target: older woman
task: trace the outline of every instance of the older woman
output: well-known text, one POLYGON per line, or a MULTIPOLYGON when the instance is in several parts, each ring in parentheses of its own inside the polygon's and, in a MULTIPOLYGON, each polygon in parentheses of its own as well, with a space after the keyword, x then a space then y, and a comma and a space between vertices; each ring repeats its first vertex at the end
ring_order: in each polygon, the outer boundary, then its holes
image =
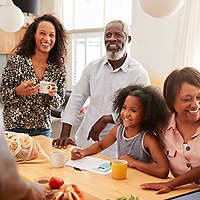
POLYGON ((186 67, 186 68, 174 70, 167 78, 164 84, 164 95, 166 102, 172 113, 171 120, 167 129, 163 134, 161 139, 164 145, 165 152, 168 157, 171 170, 172 173, 175 178, 167 182, 161 183, 152 183, 142 184, 141 187, 145 189, 156 189, 158 194, 165 193, 170 191, 177 187, 188 183, 192 183, 200 187, 200 154, 199 150, 200 138, 200 72, 195 69, 190 67, 186 67))
POLYGON ((50 136, 50 113, 51 115, 50 106, 57 107, 63 104, 65 87, 66 73, 64 62, 67 51, 66 47, 67 45, 67 34, 63 26, 56 17, 49 15, 43 15, 43 16, 36 18, 32 24, 28 28, 22 40, 16 49, 16 54, 10 57, 2 75, 2 84, 0 88, 0 101, 4 106, 3 115, 4 117, 5 129, 10 131, 27 133, 32 136, 37 135, 41 135, 50 136), (40 81, 50 82, 51 86, 47 94, 39 93, 40 81))

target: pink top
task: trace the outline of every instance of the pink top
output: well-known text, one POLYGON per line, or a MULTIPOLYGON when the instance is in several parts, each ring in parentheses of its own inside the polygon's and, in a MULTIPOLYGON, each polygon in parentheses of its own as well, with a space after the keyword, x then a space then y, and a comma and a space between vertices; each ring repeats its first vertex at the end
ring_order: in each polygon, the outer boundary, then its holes
MULTIPOLYGON (((161 139, 164 145, 164 150, 169 160, 169 162, 172 174, 176 177, 187 172, 193 168, 196 167, 200 166, 200 127, 198 128, 196 132, 188 142, 187 144, 184 144, 184 140, 179 132, 176 127, 175 115, 173 115, 171 119, 168 127, 166 131, 161 135, 161 139)), ((200 185, 200 181, 195 181, 196 184, 200 185)))

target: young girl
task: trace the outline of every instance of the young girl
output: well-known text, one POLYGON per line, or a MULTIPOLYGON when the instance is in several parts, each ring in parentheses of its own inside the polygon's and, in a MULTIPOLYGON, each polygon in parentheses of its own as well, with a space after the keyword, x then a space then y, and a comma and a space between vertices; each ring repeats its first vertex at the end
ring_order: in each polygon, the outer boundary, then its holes
POLYGON ((117 113, 120 124, 115 126, 110 132, 104 139, 84 149, 74 148, 71 152, 71 160, 79 159, 92 154, 98 153, 105 149, 111 145, 116 141, 118 146, 118 158, 122 159, 127 161, 129 166, 151 175, 156 176, 163 178, 167 177, 169 171, 168 162, 157 139, 156 133, 160 133, 165 127, 168 123, 169 113, 167 106, 165 103, 164 99, 157 90, 151 87, 152 86, 145 87, 137 85, 133 85, 122 89, 117 92, 114 99, 113 106, 113 111, 117 113))

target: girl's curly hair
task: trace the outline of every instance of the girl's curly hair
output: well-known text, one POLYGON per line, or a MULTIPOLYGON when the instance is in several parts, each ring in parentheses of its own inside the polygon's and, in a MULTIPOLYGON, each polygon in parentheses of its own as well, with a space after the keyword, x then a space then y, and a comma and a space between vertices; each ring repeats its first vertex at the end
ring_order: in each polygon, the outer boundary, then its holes
POLYGON ((66 30, 65 30, 63 26, 55 16, 48 14, 46 14, 42 16, 35 19, 33 23, 31 24, 30 25, 25 33, 23 38, 15 49, 17 54, 24 55, 30 57, 30 56, 35 54, 35 38, 34 38, 38 25, 41 21, 47 21, 51 22, 54 26, 56 31, 56 38, 55 43, 53 47, 50 51, 49 54, 48 61, 55 64, 59 67, 64 67, 64 64, 67 53, 67 48, 68 42, 67 44, 68 38, 68 34, 66 30))
POLYGON ((162 131, 166 128, 170 116, 170 112, 160 91, 154 87, 150 86, 145 87, 140 85, 131 85, 117 91, 114 96, 113 107, 113 111, 117 113, 119 122, 122 123, 122 118, 121 120, 120 114, 127 96, 134 96, 138 98, 142 106, 144 114, 144 120, 141 125, 141 131, 145 130, 146 131, 158 133, 162 131))

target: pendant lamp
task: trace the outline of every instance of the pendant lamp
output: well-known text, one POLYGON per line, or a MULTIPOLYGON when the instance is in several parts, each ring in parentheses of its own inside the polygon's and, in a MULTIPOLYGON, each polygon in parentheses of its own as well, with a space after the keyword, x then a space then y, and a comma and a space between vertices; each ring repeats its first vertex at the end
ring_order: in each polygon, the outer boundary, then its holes
POLYGON ((24 22, 24 15, 20 8, 19 8, 13 4, 12 0, 0 0, 0 11, 1 15, 0 20, 0 29, 1 29, 7 32, 15 32, 17 31, 23 26, 24 22))
POLYGON ((164 17, 171 16, 177 12, 182 6, 184 2, 184 0, 139 0, 141 6, 144 12, 149 15, 153 17, 160 18, 164 17))
MULTIPOLYGON (((13 3, 22 10, 22 12, 26 13, 30 13, 35 15, 39 15, 40 13, 40 0, 13 0, 13 3)), ((53 0, 48 0, 51 1, 53 0)))

